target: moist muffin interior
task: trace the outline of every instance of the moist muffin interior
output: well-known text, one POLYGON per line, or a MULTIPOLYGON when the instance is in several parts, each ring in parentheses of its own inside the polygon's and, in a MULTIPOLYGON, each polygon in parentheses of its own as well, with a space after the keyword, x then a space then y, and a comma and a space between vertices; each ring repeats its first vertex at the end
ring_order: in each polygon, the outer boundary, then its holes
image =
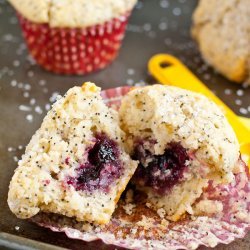
POLYGON ((116 142, 108 137, 105 133, 101 133, 96 135, 94 139, 95 143, 92 147, 87 150, 87 161, 79 166, 76 170, 77 174, 75 177, 67 177, 67 185, 73 185, 77 191, 79 190, 92 191, 98 189, 104 192, 109 192, 109 186, 113 183, 115 179, 119 178, 122 172, 122 166, 121 162, 119 158, 120 154, 120 151, 116 142))

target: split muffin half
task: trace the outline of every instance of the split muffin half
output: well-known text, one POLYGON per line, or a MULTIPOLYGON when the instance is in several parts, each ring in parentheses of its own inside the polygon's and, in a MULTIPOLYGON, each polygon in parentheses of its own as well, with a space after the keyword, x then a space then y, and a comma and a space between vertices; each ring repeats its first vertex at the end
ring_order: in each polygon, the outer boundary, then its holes
POLYGON ((58 99, 44 119, 40 127, 32 138, 26 149, 25 153, 20 161, 10 184, 8 198, 8 203, 11 210, 19 218, 29 218, 42 211, 74 217, 78 220, 103 224, 109 221, 121 194, 137 167, 137 162, 133 161, 124 151, 122 142, 124 134, 119 127, 118 116, 117 112, 107 107, 101 97, 99 88, 92 83, 86 83, 81 87, 73 87, 62 97, 58 99))
POLYGON ((234 132, 219 107, 202 95, 178 88, 159 85, 155 85, 146 87, 134 89, 127 94, 122 101, 121 107, 119 112, 121 127, 127 134, 127 147, 133 159, 141 161, 133 178, 136 187, 146 193, 149 201, 154 209, 163 209, 169 219, 175 221, 179 219, 187 212, 192 214, 194 202, 199 198, 210 181, 215 185, 222 183, 228 183, 234 180, 234 172, 239 170, 239 145, 234 132))

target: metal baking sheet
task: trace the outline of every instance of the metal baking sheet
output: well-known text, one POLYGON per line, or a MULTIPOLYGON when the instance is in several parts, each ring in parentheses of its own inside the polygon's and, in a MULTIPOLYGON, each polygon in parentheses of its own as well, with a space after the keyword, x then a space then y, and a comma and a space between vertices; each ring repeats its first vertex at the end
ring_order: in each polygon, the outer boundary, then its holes
MULTIPOLYGON (((62 233, 55 233, 26 221, 20 220, 11 214, 6 202, 9 182, 17 165, 17 161, 24 151, 24 147, 29 141, 32 135, 39 126, 47 110, 57 94, 62 94, 75 85, 79 85, 85 81, 93 81, 104 89, 124 85, 133 85, 138 82, 154 83, 156 81, 147 73, 147 63, 150 57, 157 53, 169 53, 178 57, 205 83, 238 114, 250 118, 250 89, 245 85, 239 85, 226 80, 203 62, 195 45, 190 36, 191 14, 197 4, 197 0, 151 0, 139 1, 131 17, 121 51, 117 59, 107 68, 98 72, 84 76, 63 76, 50 73, 37 66, 28 54, 14 11, 5 0, 0 0, 0 140, 0 232, 0 249, 59 249, 54 246, 72 249, 115 249, 115 247, 105 245, 99 241, 90 243, 69 239, 62 233)), ((215 250, 230 249, 249 249, 250 241, 250 233, 244 240, 238 240, 228 246, 218 245, 215 250)), ((207 249, 203 247, 199 249, 207 249)))

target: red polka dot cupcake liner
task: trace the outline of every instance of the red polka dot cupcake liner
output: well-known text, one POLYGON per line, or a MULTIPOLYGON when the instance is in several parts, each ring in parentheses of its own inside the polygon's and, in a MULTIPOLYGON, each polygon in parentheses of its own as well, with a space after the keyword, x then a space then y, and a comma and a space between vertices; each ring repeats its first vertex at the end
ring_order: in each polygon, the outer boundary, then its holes
POLYGON ((100 25, 96 25, 86 28, 53 28, 46 24, 40 24, 31 22, 18 13, 19 20, 29 51, 38 64, 47 70, 50 71, 61 74, 78 74, 80 75, 92 72, 103 68, 113 61, 116 57, 120 48, 124 35, 130 12, 127 13, 117 18, 114 18, 100 25))
MULTIPOLYGON (((159 216, 143 203, 135 202, 135 205, 129 217, 124 210, 124 202, 120 200, 110 222, 106 226, 100 227, 81 222, 78 222, 74 219, 54 214, 41 213, 32 218, 32 221, 55 232, 64 232, 69 238, 81 240, 89 242, 96 240, 102 240, 104 243, 130 249, 159 249, 163 250, 192 249, 196 249, 200 246, 214 247, 219 244, 228 244, 239 238, 243 238, 250 229, 250 181, 249 170, 246 166, 245 171, 235 175, 235 180, 229 184, 214 187, 211 182, 200 198, 200 200, 221 202, 223 206, 222 212, 214 214, 195 216, 189 216, 177 222, 163 221, 159 216)), ((102 96, 108 106, 118 109, 123 96, 130 91, 130 87, 126 86, 102 91, 102 96)))

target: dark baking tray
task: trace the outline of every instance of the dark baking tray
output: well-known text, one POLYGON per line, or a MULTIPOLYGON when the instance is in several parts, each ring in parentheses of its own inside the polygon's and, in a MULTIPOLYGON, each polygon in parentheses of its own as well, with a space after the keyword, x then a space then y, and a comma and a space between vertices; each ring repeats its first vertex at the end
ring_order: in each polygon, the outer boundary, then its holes
MULTIPOLYGON (((130 20, 123 46, 117 59, 107 69, 85 76, 60 76, 45 71, 32 62, 28 55, 14 11, 5 1, 0 0, 0 137, 0 232, 0 249, 58 249, 54 246, 72 249, 105 249, 115 248, 104 244, 99 241, 90 243, 69 239, 62 233, 55 233, 26 221, 20 220, 11 214, 6 201, 9 182, 16 166, 15 156, 19 158, 24 151, 23 147, 17 147, 26 145, 35 131, 39 126, 45 113, 44 108, 53 93, 58 92, 62 94, 69 88, 88 80, 93 81, 104 89, 139 82, 155 83, 154 79, 150 77, 147 71, 147 63, 150 57, 157 53, 170 53, 178 57, 205 83, 238 114, 244 114, 249 117, 247 109, 249 105, 250 89, 246 87, 230 82, 215 72, 209 67, 203 63, 196 46, 190 37, 189 32, 191 21, 191 15, 198 1, 192 0, 178 0, 173 1, 155 0, 140 1, 134 11, 130 20), (20 105, 32 106, 28 103, 33 97, 37 103, 32 107, 32 111, 20 111, 20 105), (34 109, 35 105, 43 108, 43 113, 39 114, 34 109), (32 115, 34 121, 28 122, 26 118, 28 114, 32 115), (12 147, 17 150, 12 151, 12 147)), ((249 249, 249 241, 250 235, 243 240, 238 240, 228 246, 220 245, 214 249, 249 249)))

